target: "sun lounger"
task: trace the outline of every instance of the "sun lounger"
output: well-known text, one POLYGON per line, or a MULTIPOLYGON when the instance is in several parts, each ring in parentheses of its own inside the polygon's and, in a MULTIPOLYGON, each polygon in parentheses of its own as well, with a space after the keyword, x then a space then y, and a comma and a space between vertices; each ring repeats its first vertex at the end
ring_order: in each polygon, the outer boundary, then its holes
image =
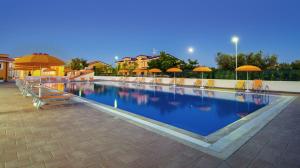
POLYGON ((252 89, 258 91, 258 90, 262 90, 263 88, 263 84, 262 80, 253 80, 252 87, 252 89))
POLYGON ((185 83, 185 79, 183 78, 178 78, 176 81, 176 85, 178 85, 183 86, 185 83))
POLYGON ((235 86, 235 89, 238 90, 245 90, 245 81, 243 80, 238 80, 235 86))
POLYGON ((141 78, 140 78, 139 82, 141 83, 145 83, 145 78, 143 77, 141 78))
POLYGON ((153 78, 149 81, 149 83, 154 84, 155 84, 156 80, 157 79, 153 78))
POLYGON ((137 83, 139 80, 137 76, 133 81, 133 82, 137 83))
POLYGON ((174 85, 174 80, 176 80, 172 78, 171 80, 170 78, 169 85, 174 85))
POLYGON ((198 79, 194 82, 194 86, 197 87, 201 87, 202 85, 202 80, 198 79))
POLYGON ((156 78, 155 81, 156 84, 162 84, 162 79, 160 78, 156 78))
POLYGON ((206 87, 207 86, 208 88, 212 88, 215 87, 214 80, 212 79, 208 79, 206 87))
MULTIPOLYGON (((74 95, 67 93, 63 92, 59 92, 51 91, 50 89, 44 88, 43 87, 44 91, 41 93, 43 93, 39 98, 38 93, 33 90, 31 90, 29 91, 33 98, 33 103, 34 105, 38 110, 41 106, 46 105, 51 105, 66 104, 70 103, 72 97, 74 97, 74 95)), ((72 101, 71 103, 73 103, 72 101)))
POLYGON ((74 97, 73 95, 69 94, 64 93, 66 94, 49 95, 45 95, 40 97, 36 97, 35 96, 34 101, 35 106, 38 110, 41 106, 46 105, 56 105, 64 103, 63 104, 69 103, 70 100, 71 102, 71 98, 74 97))

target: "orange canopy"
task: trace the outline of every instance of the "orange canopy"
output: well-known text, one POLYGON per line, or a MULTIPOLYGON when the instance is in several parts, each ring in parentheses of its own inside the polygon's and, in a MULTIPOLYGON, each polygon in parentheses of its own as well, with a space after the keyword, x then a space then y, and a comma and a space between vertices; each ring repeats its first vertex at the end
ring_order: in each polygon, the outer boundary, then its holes
POLYGON ((212 70, 208 67, 197 67, 192 70, 195 72, 211 72, 212 70))
POLYGON ((178 68, 174 68, 176 67, 167 69, 167 72, 172 72, 177 73, 178 72, 182 72, 182 70, 178 68))
POLYGON ((38 66, 29 66, 19 65, 15 65, 14 68, 16 70, 38 70, 41 68, 38 66))
POLYGON ((34 54, 24 56, 19 58, 15 59, 14 64, 16 65, 33 66, 38 66, 42 67, 49 66, 59 66, 64 65, 64 62, 61 60, 53 56, 47 55, 49 54, 41 53, 32 53, 34 54))
POLYGON ((35 67, 14 67, 14 70, 29 70, 30 71, 34 70, 38 70, 41 68, 35 67))
POLYGON ((236 67, 236 71, 240 71, 251 72, 258 72, 262 70, 259 68, 259 67, 251 65, 245 65, 241 66, 237 68, 236 67))
POLYGON ((149 72, 154 73, 158 73, 163 72, 159 69, 155 68, 151 69, 150 68, 149 72))

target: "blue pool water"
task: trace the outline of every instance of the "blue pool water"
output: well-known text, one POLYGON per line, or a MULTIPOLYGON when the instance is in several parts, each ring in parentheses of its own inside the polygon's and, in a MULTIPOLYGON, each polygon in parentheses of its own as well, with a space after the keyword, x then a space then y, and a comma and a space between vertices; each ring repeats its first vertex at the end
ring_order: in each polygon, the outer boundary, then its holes
POLYGON ((69 83, 65 85, 65 91, 81 96, 88 99, 114 107, 116 101, 117 103, 117 108, 154 120, 179 128, 192 132, 199 135, 206 136, 230 124, 266 105, 270 102, 270 96, 264 95, 227 93, 223 92, 205 91, 189 88, 171 88, 167 86, 162 87, 134 86, 140 89, 134 89, 127 86, 112 82, 108 83, 107 82, 102 84, 84 83, 69 83), (147 87, 154 90, 146 90, 147 87), (163 91, 165 88, 168 92, 163 91))

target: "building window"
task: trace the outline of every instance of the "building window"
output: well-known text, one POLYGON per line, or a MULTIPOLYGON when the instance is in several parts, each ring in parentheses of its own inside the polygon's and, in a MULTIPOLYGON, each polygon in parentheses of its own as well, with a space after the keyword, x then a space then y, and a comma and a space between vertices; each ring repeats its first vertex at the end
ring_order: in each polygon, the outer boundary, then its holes
POLYGON ((0 62, 0 70, 4 69, 3 68, 3 63, 0 62))

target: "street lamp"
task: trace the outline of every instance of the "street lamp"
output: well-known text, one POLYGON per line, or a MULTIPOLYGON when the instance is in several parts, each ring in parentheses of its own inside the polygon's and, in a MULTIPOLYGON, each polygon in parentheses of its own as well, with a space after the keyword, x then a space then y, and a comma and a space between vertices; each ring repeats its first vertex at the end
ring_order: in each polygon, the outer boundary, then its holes
POLYGON ((194 53, 194 48, 193 47, 189 47, 188 50, 189 53, 194 53))
MULTIPOLYGON (((233 44, 234 43, 235 44, 235 48, 236 60, 236 69, 237 67, 237 54, 238 56, 237 51, 239 39, 237 36, 233 36, 231 40, 233 44)), ((236 72, 236 75, 235 76, 237 81, 237 70, 236 72)))

